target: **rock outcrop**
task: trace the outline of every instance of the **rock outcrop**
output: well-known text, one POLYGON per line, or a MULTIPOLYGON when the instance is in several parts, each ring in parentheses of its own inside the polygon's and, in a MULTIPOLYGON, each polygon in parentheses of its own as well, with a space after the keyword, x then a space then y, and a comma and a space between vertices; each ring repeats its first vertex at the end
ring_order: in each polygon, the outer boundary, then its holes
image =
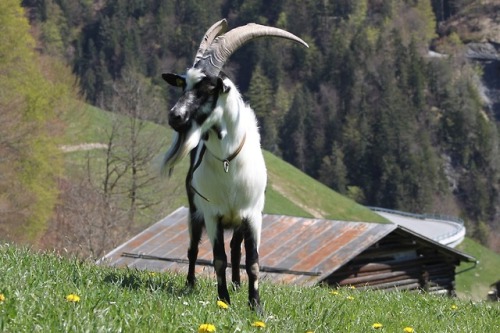
POLYGON ((471 43, 467 44, 467 48, 465 54, 467 58, 478 63, 482 67, 483 73, 481 79, 482 83, 481 92, 486 97, 485 101, 488 105, 490 112, 494 115, 496 120, 500 122, 500 43, 489 41, 490 42, 478 43, 471 43))

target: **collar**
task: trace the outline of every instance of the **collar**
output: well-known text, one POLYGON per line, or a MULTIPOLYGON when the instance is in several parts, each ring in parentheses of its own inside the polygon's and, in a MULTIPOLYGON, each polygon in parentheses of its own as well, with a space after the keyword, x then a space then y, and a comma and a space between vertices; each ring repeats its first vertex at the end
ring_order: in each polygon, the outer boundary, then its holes
POLYGON ((235 152, 234 152, 229 156, 225 159, 221 159, 216 156, 212 153, 211 153, 215 158, 223 163, 223 168, 226 173, 230 172, 229 171, 229 163, 237 157, 237 156, 241 151, 245 143, 246 139, 246 132, 240 144, 236 150, 235 152))
MULTIPOLYGON (((215 158, 223 163, 223 167, 225 172, 228 173, 229 171, 229 162, 231 162, 241 151, 243 147, 246 140, 246 132, 240 144, 236 150, 235 152, 225 159, 221 159, 216 156, 212 154, 215 158)), ((199 166, 200 165, 205 152, 207 150, 205 145, 204 144, 200 153, 198 161, 195 164, 192 172, 195 173, 194 172, 199 166)), ((190 184, 189 186, 195 193, 208 202, 210 202, 210 200, 199 192, 196 188, 190 184)))

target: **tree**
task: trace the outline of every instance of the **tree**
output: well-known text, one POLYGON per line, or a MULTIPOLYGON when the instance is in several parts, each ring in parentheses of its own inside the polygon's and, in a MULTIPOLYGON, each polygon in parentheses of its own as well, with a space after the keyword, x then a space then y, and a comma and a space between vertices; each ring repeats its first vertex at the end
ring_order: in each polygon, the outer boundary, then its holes
POLYGON ((342 194, 347 194, 347 170, 345 165, 343 161, 344 155, 342 151, 338 145, 334 144, 331 155, 324 157, 319 171, 318 180, 342 194))
POLYGON ((59 6, 53 0, 46 0, 46 12, 51 14, 46 16, 46 20, 42 23, 42 30, 41 39, 45 46, 45 51, 52 56, 59 56, 64 55, 66 46, 62 37, 68 35, 68 29, 66 20, 59 6))
POLYGON ((62 66, 58 66, 49 58, 43 58, 35 53, 35 42, 30 33, 30 27, 18 2, 13 0, 8 0, 0 2, 0 72, 2 76, 0 83, 0 166, 0 210, 1 228, 8 228, 9 234, 18 240, 35 241, 46 228, 56 202, 58 193, 56 181, 62 170, 62 163, 56 141, 61 132, 58 125, 60 116, 68 109, 75 107, 72 103, 73 92, 67 84, 68 70, 62 66))
MULTIPOLYGON (((94 260, 101 258, 105 253, 118 245, 130 236, 130 230, 127 230, 127 217, 114 200, 106 196, 104 192, 94 185, 91 168, 85 171, 86 176, 82 177, 79 181, 60 181, 61 193, 62 197, 56 208, 53 220, 49 229, 46 234, 44 243, 59 249, 66 249, 73 255, 94 260)), ((89 153, 88 159, 92 158, 89 153)))
MULTIPOLYGON (((47 236, 56 247, 68 247, 72 253, 85 257, 98 258, 136 232, 137 225, 154 221, 163 216, 164 212, 156 206, 166 198, 158 195, 161 191, 160 173, 153 170, 152 165, 159 154, 160 147, 164 145, 164 132, 160 127, 152 125, 147 119, 158 119, 159 105, 162 98, 158 96, 158 91, 147 79, 133 70, 125 70, 122 79, 113 84, 114 94, 107 102, 108 107, 113 111, 111 125, 103 128, 106 138, 106 149, 88 152, 86 168, 79 170, 72 170, 73 178, 60 182, 62 193, 56 212, 53 225, 47 236)), ((178 197, 183 190, 175 187, 172 191, 172 196, 178 197)))
POLYGON ((276 120, 273 111, 273 97, 274 93, 272 89, 270 81, 263 73, 260 66, 258 65, 253 72, 249 87, 247 94, 250 104, 255 112, 259 122, 260 126, 261 140, 263 148, 267 149, 274 152, 277 141, 276 120))
POLYGON ((151 173, 150 166, 152 162, 157 156, 163 141, 159 140, 160 134, 148 127, 148 119, 156 119, 160 105, 161 99, 149 81, 135 71, 129 69, 124 71, 122 80, 114 83, 114 89, 115 93, 110 103, 110 108, 116 115, 113 125, 109 133, 108 150, 106 161, 106 177, 103 183, 103 191, 107 196, 124 195, 128 201, 128 231, 134 225, 137 214, 142 210, 146 210, 159 203, 161 199, 154 196, 154 186, 158 181, 159 173, 151 173))
POLYGON ((305 120, 308 110, 313 106, 313 100, 311 94, 306 88, 302 87, 302 89, 296 94, 291 107, 285 118, 281 132, 281 147, 283 154, 283 158, 297 167, 305 172, 308 162, 305 157, 308 146, 305 120))

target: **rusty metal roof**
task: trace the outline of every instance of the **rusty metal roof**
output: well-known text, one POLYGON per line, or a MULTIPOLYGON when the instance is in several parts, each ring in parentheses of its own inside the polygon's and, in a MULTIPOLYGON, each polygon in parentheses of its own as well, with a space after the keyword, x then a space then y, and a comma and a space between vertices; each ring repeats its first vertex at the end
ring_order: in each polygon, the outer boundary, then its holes
MULTIPOLYGON (((281 272, 267 272, 261 268, 261 280, 281 283, 307 285, 316 284, 369 247, 396 229, 403 232, 408 231, 395 224, 386 224, 338 221, 264 214, 263 219, 260 253, 260 266, 266 268, 272 268, 281 272)), ((187 250, 189 236, 187 226, 188 208, 182 207, 107 254, 99 263, 120 267, 127 267, 161 272, 168 271, 187 272, 187 250), (148 256, 159 260, 150 260, 138 257, 124 257, 123 253, 148 256), (173 259, 173 261, 161 260, 162 259, 173 259)), ((208 262, 212 261, 212 252, 210 243, 204 234, 200 247, 198 260, 208 262)), ((456 255, 462 260, 469 260, 457 251, 430 240, 430 243, 456 255)), ((197 269, 198 273, 214 276, 214 271, 212 267, 198 265, 197 269)), ((226 253, 229 253, 230 231, 225 234, 226 253)), ((244 249, 241 259, 244 263, 244 249)), ((420 236, 412 233, 416 238, 420 236)), ((230 269, 226 272, 230 275, 230 269)), ((243 272, 242 278, 246 276, 243 272)))

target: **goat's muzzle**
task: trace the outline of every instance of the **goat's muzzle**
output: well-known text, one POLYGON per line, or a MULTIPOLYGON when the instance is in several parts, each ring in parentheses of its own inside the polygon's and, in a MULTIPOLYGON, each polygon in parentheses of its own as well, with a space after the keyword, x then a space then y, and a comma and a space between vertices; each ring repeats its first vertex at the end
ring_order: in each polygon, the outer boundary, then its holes
POLYGON ((184 112, 184 114, 177 111, 174 106, 174 108, 170 111, 168 118, 168 122, 171 127, 176 131, 178 132, 182 132, 186 131, 189 127, 189 118, 184 112))

